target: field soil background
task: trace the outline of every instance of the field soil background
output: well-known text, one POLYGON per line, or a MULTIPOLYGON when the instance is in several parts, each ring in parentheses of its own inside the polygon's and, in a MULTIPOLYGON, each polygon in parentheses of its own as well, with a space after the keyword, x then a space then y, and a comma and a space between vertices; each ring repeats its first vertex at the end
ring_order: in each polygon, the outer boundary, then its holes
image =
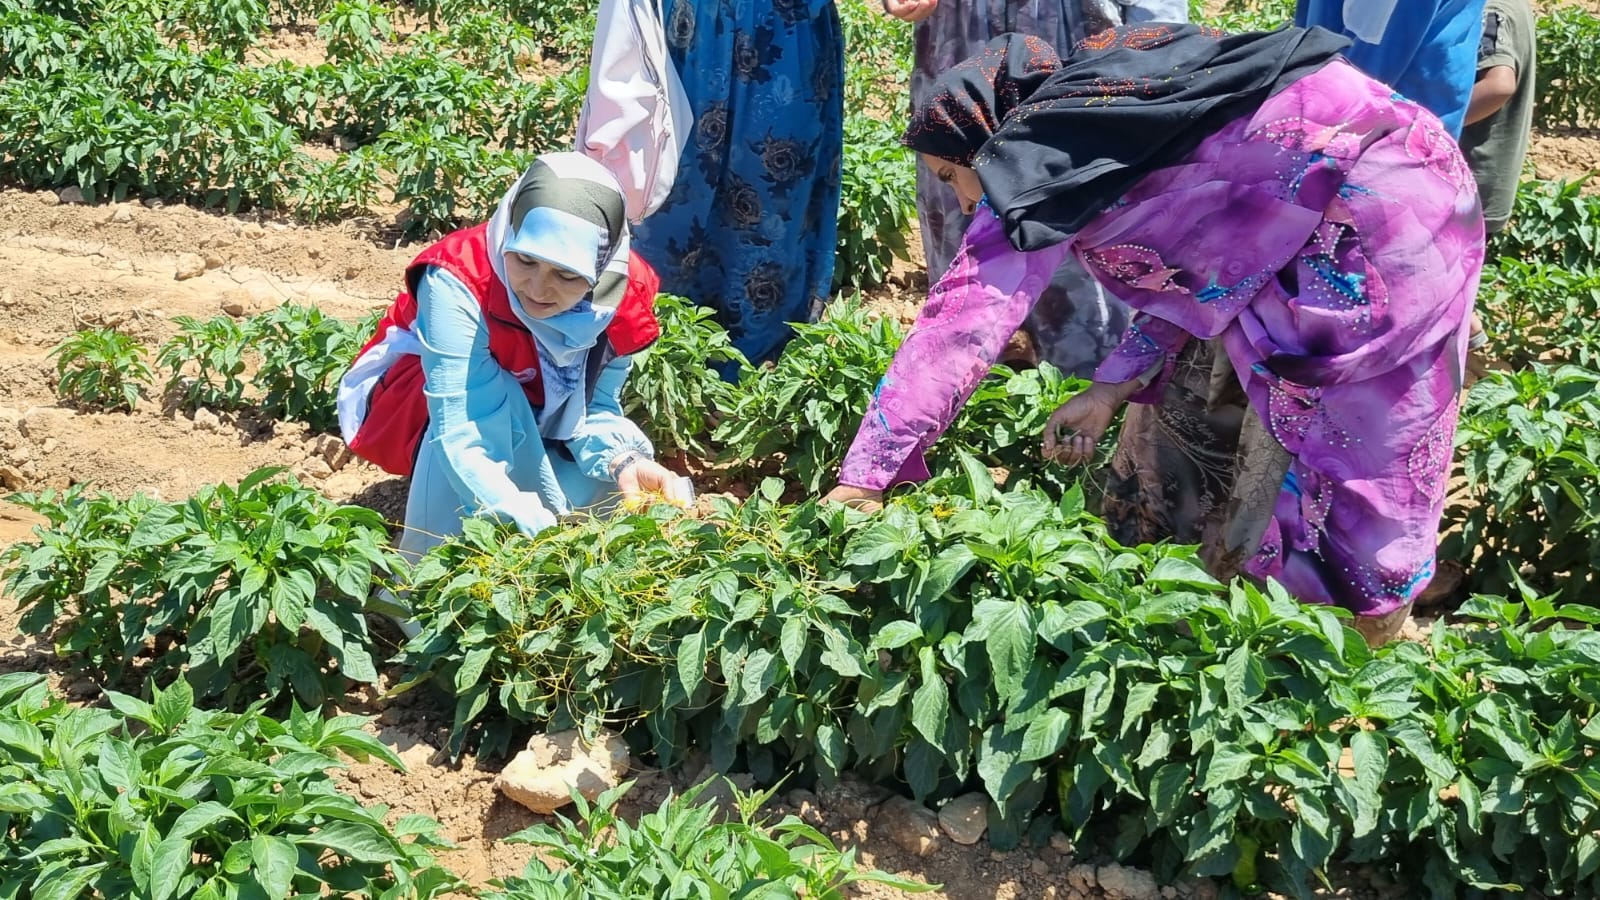
MULTIPOLYGON (((112 325, 152 347, 175 334, 174 317, 250 316, 287 302, 318 307, 333 316, 352 321, 389 303, 418 244, 394 245, 392 222, 370 219, 323 227, 300 226, 282 217, 226 214, 158 203, 83 204, 72 192, 2 189, 0 198, 0 378, 0 494, 84 485, 121 496, 142 492, 170 500, 186 497, 204 485, 237 481, 260 466, 285 466, 335 500, 369 506, 396 522, 403 513, 406 483, 344 453, 340 441, 291 423, 235 418, 203 410, 190 415, 147 401, 131 414, 78 411, 56 402, 51 348, 80 329, 112 325)), ((1063 835, 1042 846, 1003 853, 937 836, 926 856, 916 853, 918 831, 906 807, 876 789, 847 779, 840 787, 816 793, 781 789, 770 808, 775 818, 793 812, 861 852, 862 863, 945 885, 933 898, 1075 898, 1210 897, 1212 884, 1158 888, 1144 874, 1077 857, 1063 835)), ((345 710, 376 716, 371 729, 398 752, 411 771, 400 774, 380 764, 354 765, 341 777, 363 801, 437 817, 459 849, 445 856, 446 865, 476 884, 522 871, 533 851, 500 840, 539 819, 495 792, 492 782, 501 762, 465 757, 453 764, 443 750, 451 713, 444 702, 420 691, 385 700, 379 692, 349 698, 345 710)), ((53 654, 49 645, 20 633, 14 603, 0 597, 0 672, 43 671, 74 700, 93 703, 107 687, 53 654)), ((1600 131, 1538 135, 1532 153, 1531 172, 1544 179, 1577 177, 1600 168, 1600 131)), ((927 283, 914 259, 869 298, 888 313, 909 320, 927 283)), ((693 762, 673 774, 642 770, 627 807, 651 807, 701 774, 693 762)), ((1336 897, 1399 896, 1368 869, 1339 872, 1336 897)), ((38 520, 23 508, 0 499, 0 548, 26 538, 38 520)), ((273 46, 287 58, 314 62, 318 49, 301 34, 287 34, 273 46)), ((863 885, 856 897, 901 896, 897 891, 863 885)), ((379 636, 393 645, 399 634, 383 625, 379 636)))

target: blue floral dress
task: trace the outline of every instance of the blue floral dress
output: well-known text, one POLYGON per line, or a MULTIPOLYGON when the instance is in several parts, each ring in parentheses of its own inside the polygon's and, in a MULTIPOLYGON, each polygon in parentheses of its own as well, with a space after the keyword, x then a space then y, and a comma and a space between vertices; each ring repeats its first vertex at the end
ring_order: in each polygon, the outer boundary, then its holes
POLYGON ((792 334, 789 322, 814 320, 830 294, 835 255, 843 136, 843 44, 837 10, 830 0, 668 0, 667 42, 696 119, 672 192, 663 206, 636 230, 633 246, 661 273, 663 291, 685 296, 714 310, 738 348, 756 364, 775 357, 792 334))

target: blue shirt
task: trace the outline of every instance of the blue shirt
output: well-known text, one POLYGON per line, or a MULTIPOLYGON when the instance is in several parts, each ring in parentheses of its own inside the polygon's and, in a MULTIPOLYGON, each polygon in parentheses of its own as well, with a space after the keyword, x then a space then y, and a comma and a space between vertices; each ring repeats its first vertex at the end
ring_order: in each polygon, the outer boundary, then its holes
MULTIPOLYGON (((489 332, 479 302, 457 278, 436 267, 429 267, 417 289, 418 312, 414 328, 420 342, 431 433, 445 461, 443 469, 463 509, 507 518, 529 534, 547 527, 573 509, 537 427, 537 417, 519 381, 489 354, 489 332)), ((631 356, 619 356, 602 369, 581 423, 564 443, 580 474, 596 481, 613 482, 610 466, 619 453, 634 451, 651 456, 652 446, 640 428, 621 413, 620 393, 631 367, 631 356)))
POLYGON ((1486 0, 1399 0, 1378 44, 1370 44, 1356 39, 1343 23, 1344 0, 1297 0, 1295 23, 1304 27, 1321 26, 1356 40, 1344 54, 1358 68, 1436 114, 1455 137, 1460 136, 1476 75, 1476 57, 1486 0))

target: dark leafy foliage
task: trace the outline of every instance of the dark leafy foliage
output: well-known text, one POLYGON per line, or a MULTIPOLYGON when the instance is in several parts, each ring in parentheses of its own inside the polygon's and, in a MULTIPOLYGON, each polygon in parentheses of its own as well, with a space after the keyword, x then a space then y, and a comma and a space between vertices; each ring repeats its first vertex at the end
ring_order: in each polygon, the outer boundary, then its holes
POLYGON ((292 693, 313 706, 340 695, 347 681, 376 682, 377 672, 363 610, 374 586, 399 568, 382 518, 368 508, 339 506, 299 484, 271 480, 282 470, 264 469, 235 486, 211 486, 184 503, 163 503, 138 494, 126 501, 73 489, 65 494, 17 495, 15 500, 47 518, 31 540, 12 545, 0 555, 6 592, 23 610, 22 631, 53 636, 59 653, 78 656, 116 680, 134 667, 161 684, 185 677, 199 694, 235 707, 292 693))
POLYGON ((419 900, 443 896, 465 885, 435 863, 430 851, 446 847, 432 818, 410 814, 387 826, 385 806, 364 807, 337 790, 325 770, 341 767, 340 754, 364 760, 372 756, 402 769, 392 750, 361 730, 364 720, 350 716, 322 719, 295 708, 286 722, 275 721, 253 708, 239 714, 197 710, 186 682, 154 693, 152 703, 115 692, 107 696, 114 710, 73 707, 49 692, 40 674, 0 674, 0 884, 0 896, 37 898, 90 896, 198 900, 334 895, 382 900, 419 900))

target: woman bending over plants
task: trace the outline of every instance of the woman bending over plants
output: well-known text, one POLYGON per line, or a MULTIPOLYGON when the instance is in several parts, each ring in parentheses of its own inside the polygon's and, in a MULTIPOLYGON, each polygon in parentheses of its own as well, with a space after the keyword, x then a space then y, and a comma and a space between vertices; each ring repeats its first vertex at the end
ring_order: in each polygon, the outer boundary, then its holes
POLYGON ((1137 313, 1118 347, 1098 369, 1092 386, 1054 412, 1043 435, 1046 458, 1086 463, 1120 407, 1132 399, 1109 471, 1105 514, 1117 539, 1129 544, 1170 538, 1199 544, 1213 576, 1274 578, 1302 600, 1346 607, 1370 641, 1387 640, 1430 580, 1449 469, 1471 308, 1484 253, 1482 220, 1473 179, 1455 143, 1436 116, 1358 71, 1338 55, 1346 40, 1322 29, 1230 35, 1190 25, 1118 27, 1089 38, 1064 60, 1039 39, 1008 35, 942 76, 931 98, 915 110, 905 138, 977 213, 960 249, 875 391, 830 499, 873 503, 889 485, 926 477, 920 454, 943 432, 1068 253, 1137 313))
POLYGON ((652 308, 659 280, 645 262, 630 252, 621 188, 604 166, 580 154, 558 153, 539 157, 509 191, 488 223, 450 234, 418 255, 406 271, 406 284, 341 382, 338 403, 341 432, 353 452, 390 472, 411 477, 400 551, 415 558, 460 529, 462 516, 480 514, 502 518, 533 534, 572 511, 650 492, 683 502, 685 482, 652 459, 652 447, 641 429, 620 412, 619 396, 635 353, 654 342, 660 330, 652 308))

